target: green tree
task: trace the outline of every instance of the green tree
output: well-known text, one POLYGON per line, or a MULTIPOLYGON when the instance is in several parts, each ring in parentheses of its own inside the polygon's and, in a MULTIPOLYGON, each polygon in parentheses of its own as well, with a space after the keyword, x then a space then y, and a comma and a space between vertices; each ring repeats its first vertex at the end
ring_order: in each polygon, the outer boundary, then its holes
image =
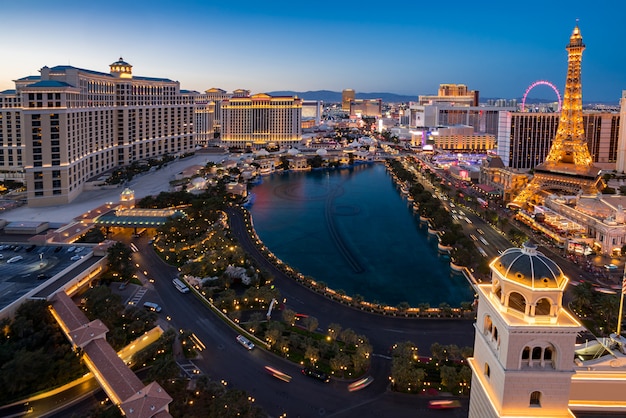
POLYGON ((411 341, 396 344, 392 352, 392 362, 391 379, 394 390, 404 392, 414 392, 418 390, 422 384, 426 375, 424 370, 419 363, 418 348, 411 341))
POLYGON ((319 361, 320 357, 320 351, 317 347, 312 345, 308 345, 306 348, 304 355, 305 359, 307 359, 310 363, 314 365, 319 361))
POLYGON ((282 320, 286 323, 292 326, 295 324, 296 312, 290 309, 284 309, 282 312, 282 320))
POLYGON ((445 386, 450 390, 454 389, 459 383, 459 378, 458 373, 456 367, 452 366, 442 365, 440 369, 440 375, 442 383, 445 386))
POLYGON ((340 334, 342 329, 342 325, 335 323, 331 323, 328 327, 328 335, 331 339, 336 340, 340 334))
POLYGON ((350 357, 346 354, 341 352, 332 358, 331 358, 329 363, 332 370, 343 377, 345 376, 345 372, 351 365, 351 361, 350 357))
POLYGON ((317 330, 319 323, 317 319, 317 318, 310 316, 303 318, 303 325, 309 332, 313 332, 317 330))
POLYGON ((351 329, 349 328, 342 331, 339 339, 345 343, 347 345, 354 345, 356 344, 358 340, 358 335, 351 329))
POLYGON ((126 281, 131 279, 135 270, 135 266, 133 265, 131 256, 132 252, 130 248, 123 243, 117 242, 107 249, 107 266, 110 273, 119 280, 126 281))

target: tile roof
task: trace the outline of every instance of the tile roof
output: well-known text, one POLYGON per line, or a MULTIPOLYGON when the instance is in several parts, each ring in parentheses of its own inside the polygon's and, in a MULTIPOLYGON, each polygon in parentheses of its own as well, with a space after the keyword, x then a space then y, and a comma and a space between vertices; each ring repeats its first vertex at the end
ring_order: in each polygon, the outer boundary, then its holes
POLYGON ((89 321, 85 314, 79 309, 68 295, 61 291, 56 293, 51 299, 51 303, 53 308, 66 325, 67 329, 72 330, 76 329, 89 322, 89 321))
POLYGON ((123 402, 120 406, 124 412, 125 416, 133 418, 145 418, 154 417, 158 412, 160 417, 171 416, 167 412, 167 406, 173 400, 157 382, 152 382, 123 402), (164 411, 168 415, 162 415, 164 411))
POLYGON ((43 80, 36 82, 27 86, 27 88, 40 87, 45 88, 58 87, 56 88, 65 87, 73 87, 72 85, 65 82, 60 81, 56 80, 43 80))
POLYGON ((144 387, 143 383, 126 365, 106 340, 94 340, 84 347, 84 355, 90 359, 102 377, 113 391, 116 397, 122 402, 134 395, 144 387))
POLYGON ((99 381, 104 380, 103 388, 107 389, 107 393, 114 401, 120 403, 120 407, 126 416, 136 418, 169 418, 168 406, 172 399, 158 383, 154 382, 144 386, 140 379, 128 367, 106 340, 104 336, 108 330, 100 320, 90 322, 81 310, 77 307, 69 296, 63 292, 58 292, 51 299, 52 307, 68 329, 72 330, 70 336, 75 344, 83 348, 83 353, 97 371, 96 375, 99 381))
POLYGON ((83 348, 90 342, 98 338, 105 339, 108 329, 101 320, 98 319, 83 325, 77 329, 71 330, 70 335, 74 344, 79 347, 83 348))

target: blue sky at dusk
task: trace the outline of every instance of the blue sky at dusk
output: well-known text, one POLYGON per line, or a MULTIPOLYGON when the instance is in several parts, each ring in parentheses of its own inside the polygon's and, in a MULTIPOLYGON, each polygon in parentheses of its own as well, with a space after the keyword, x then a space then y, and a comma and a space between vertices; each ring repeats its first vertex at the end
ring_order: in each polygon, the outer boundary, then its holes
MULTIPOLYGON (((563 90, 567 66, 566 46, 577 18, 587 48, 583 55, 583 100, 617 102, 626 88, 626 56, 622 47, 626 2, 613 0, 595 4, 576 0, 560 5, 555 1, 504 2, 500 1, 394 2, 264 1, 117 1, 32 1, 25 2, 2 2, 2 22, 0 34, 4 40, 0 68, 0 90, 14 88, 13 79, 36 74, 42 66, 67 65, 108 72, 108 65, 121 57, 133 65, 133 74, 179 80, 183 89, 202 91, 215 86, 230 91, 239 88, 251 89, 254 93, 281 90, 340 90, 351 87, 358 92, 389 92, 411 95, 436 93, 439 83, 461 83, 480 91, 481 97, 504 98, 521 97, 528 86, 536 80, 548 80, 563 90)), ((533 97, 553 98, 554 94, 546 85, 533 90, 533 97)))

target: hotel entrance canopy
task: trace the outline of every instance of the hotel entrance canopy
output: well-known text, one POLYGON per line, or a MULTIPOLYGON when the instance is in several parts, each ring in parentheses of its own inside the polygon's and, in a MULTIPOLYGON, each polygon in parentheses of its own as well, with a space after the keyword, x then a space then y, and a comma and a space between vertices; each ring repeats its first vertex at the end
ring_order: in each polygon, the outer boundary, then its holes
POLYGON ((116 210, 112 210, 94 219, 94 224, 104 226, 109 226, 135 228, 155 228, 165 224, 169 218, 183 217, 187 215, 183 211, 171 209, 120 209, 116 210))

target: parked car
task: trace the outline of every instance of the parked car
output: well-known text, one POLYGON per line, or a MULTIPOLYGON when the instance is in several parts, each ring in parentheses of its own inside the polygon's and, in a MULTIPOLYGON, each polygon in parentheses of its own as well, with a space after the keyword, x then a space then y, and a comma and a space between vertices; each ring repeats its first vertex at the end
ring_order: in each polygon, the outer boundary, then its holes
POLYGON ((157 304, 152 302, 145 302, 143 305, 145 309, 158 313, 161 312, 162 308, 157 304))

